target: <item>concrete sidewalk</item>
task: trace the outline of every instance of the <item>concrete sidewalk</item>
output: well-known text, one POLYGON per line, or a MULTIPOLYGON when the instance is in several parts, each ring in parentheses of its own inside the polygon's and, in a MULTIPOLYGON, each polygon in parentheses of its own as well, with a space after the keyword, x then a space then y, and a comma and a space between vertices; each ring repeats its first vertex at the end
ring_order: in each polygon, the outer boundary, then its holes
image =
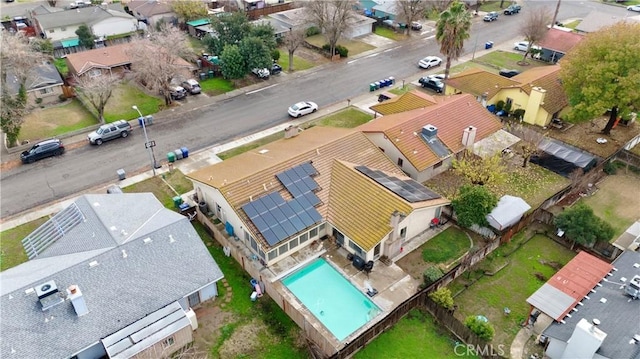
MULTIPOLYGON (((230 142, 191 153, 188 158, 176 161, 173 166, 186 174, 221 161, 217 156, 217 154, 246 144, 284 130, 289 125, 297 126, 343 109, 349 105, 367 112, 373 113, 368 107, 377 103, 378 94, 390 89, 386 88, 370 92, 364 92, 368 85, 363 83, 363 93, 348 102, 344 100, 322 108, 315 113, 300 119, 295 119, 268 129, 259 132, 230 142)), ((106 193, 106 189, 113 184, 117 184, 121 187, 125 187, 152 177, 154 173, 150 170, 142 173, 135 174, 121 181, 117 181, 115 173, 113 182, 98 186, 84 191, 78 194, 30 210, 7 218, 0 219, 0 232, 9 229, 45 216, 53 215, 66 207, 82 194, 91 193, 106 193)), ((177 108, 161 112, 154 116, 154 121, 161 121, 166 118, 175 118, 177 113, 184 113, 197 110, 204 106, 208 106, 213 103, 244 94, 273 84, 273 82, 259 84, 232 91, 226 94, 218 96, 214 99, 206 98, 183 105, 177 108)), ((459 60, 452 63, 452 67, 458 64, 470 61, 472 56, 479 57, 496 50, 511 50, 513 42, 519 41, 515 39, 502 44, 496 45, 490 49, 484 49, 477 51, 473 54, 463 56, 459 60)), ((409 78, 397 79, 394 87, 398 87, 399 82, 404 80, 405 84, 416 83, 419 78, 428 74, 443 72, 443 66, 437 68, 417 73, 409 78)), ((81 134, 65 138, 66 145, 74 146, 72 144, 86 145, 86 134, 81 134)), ((382 47, 361 54, 353 58, 367 56, 373 53, 383 51, 386 47, 382 47)), ((165 162, 162 167, 155 172, 159 175, 170 170, 165 162)), ((281 82, 286 80, 285 76, 276 78, 276 82, 281 82)), ((392 48, 395 43, 386 46, 392 48)), ((322 67, 310 71, 319 71, 322 67)), ((3 155, 3 166, 5 164, 3 155)))

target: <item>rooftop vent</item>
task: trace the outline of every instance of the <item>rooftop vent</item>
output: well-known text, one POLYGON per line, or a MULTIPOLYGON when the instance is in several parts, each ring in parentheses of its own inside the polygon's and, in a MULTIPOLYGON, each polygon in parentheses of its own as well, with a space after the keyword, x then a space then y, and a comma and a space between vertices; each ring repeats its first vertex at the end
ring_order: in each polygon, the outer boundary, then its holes
POLYGON ((430 124, 423 127, 421 132, 424 137, 428 139, 435 138, 437 135, 437 127, 434 126, 430 124))
POLYGON ((72 304, 76 313, 79 317, 84 315, 88 313, 89 311, 82 293, 77 285, 71 285, 67 290, 68 297, 72 304))
POLYGON ((42 306, 42 310, 45 311, 63 302, 65 300, 57 294, 59 291, 54 281, 48 281, 37 286, 35 289, 36 294, 42 306))

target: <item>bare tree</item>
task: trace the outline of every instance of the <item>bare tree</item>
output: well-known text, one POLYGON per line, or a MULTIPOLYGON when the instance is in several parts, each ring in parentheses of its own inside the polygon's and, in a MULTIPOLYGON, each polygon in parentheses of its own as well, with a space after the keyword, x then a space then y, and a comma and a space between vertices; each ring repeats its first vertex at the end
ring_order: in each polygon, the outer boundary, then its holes
POLYGON ((531 51, 533 44, 538 42, 544 38, 548 30, 547 26, 551 18, 549 10, 543 7, 530 11, 522 24, 520 31, 521 35, 523 35, 528 44, 527 50, 526 50, 522 61, 525 62, 527 56, 531 51))
POLYGON ((298 29, 294 30, 292 29, 283 37, 283 42, 288 51, 289 59, 289 66, 288 70, 289 72, 293 71, 294 52, 298 49, 299 46, 303 44, 305 40, 304 38, 305 34, 303 29, 298 29))
POLYGON ((193 50, 187 41, 185 34, 176 28, 163 26, 157 31, 151 31, 147 37, 138 39, 130 43, 127 53, 132 57, 132 71, 138 80, 151 90, 159 90, 163 95, 168 106, 172 101, 170 94, 171 82, 175 79, 179 79, 183 77, 189 77, 192 64, 185 60, 193 60, 195 56, 193 50))
POLYGON ((411 34, 410 29, 411 23, 418 20, 423 18, 428 8, 430 8, 430 2, 426 0, 397 0, 395 5, 395 9, 397 14, 397 19, 407 24, 405 31, 406 33, 411 34))
POLYGON ((47 0, 47 3, 50 5, 48 6, 54 7, 56 6, 57 0, 47 0))
POLYGON ((547 133, 542 133, 518 123, 519 124, 513 124, 513 123, 507 126, 507 130, 521 139, 521 140, 518 144, 519 149, 521 150, 521 154, 523 158, 523 163, 522 167, 526 167, 530 158, 539 151, 539 146, 547 136, 547 133))
POLYGON ((443 11, 448 8, 450 4, 453 0, 431 0, 433 1, 428 1, 428 6, 427 10, 431 10, 436 12, 439 13, 443 11))
POLYGON ((97 112, 100 123, 104 123, 104 111, 108 101, 111 97, 114 89, 120 82, 119 78, 110 74, 104 74, 104 75, 92 77, 87 75, 79 77, 75 77, 76 88, 79 92, 94 108, 97 112))
MULTIPOLYGON (((2 45, 0 51, 3 71, 7 70, 19 85, 25 85, 28 77, 31 72, 35 64, 42 63, 46 58, 43 54, 36 51, 31 46, 27 37, 19 33, 14 35, 3 32, 1 36, 2 45)), ((3 75, 2 81, 6 80, 3 75)))
POLYGON ((321 29, 329 44, 331 57, 335 54, 336 45, 339 39, 345 31, 349 29, 355 19, 355 15, 352 9, 357 5, 357 0, 325 0, 323 1, 309 1, 305 3, 307 17, 310 22, 316 25, 321 29))

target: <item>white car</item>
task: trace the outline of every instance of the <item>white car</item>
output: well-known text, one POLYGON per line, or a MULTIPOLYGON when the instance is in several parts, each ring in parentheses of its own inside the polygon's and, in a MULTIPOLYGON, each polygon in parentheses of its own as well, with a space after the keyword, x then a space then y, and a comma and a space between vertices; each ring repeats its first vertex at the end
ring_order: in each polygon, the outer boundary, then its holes
POLYGON ((301 116, 309 114, 318 111, 318 106, 316 103, 308 101, 303 101, 295 104, 288 108, 288 112, 290 116, 297 118, 301 116))
MULTIPOLYGON (((518 42, 514 43, 514 48, 515 50, 525 52, 529 47, 529 43, 525 41, 520 41, 522 42, 518 42)), ((533 50, 541 50, 541 48, 540 46, 532 45, 531 48, 533 50)))
POLYGON ((420 68, 427 69, 432 67, 441 65, 442 61, 442 59, 438 57, 434 56, 429 56, 424 58, 419 61, 418 65, 420 68))
POLYGON ((437 80, 442 81, 445 79, 445 75, 443 74, 432 74, 434 75, 429 75, 426 77, 437 80))
POLYGON ((628 6, 627 9, 629 11, 640 12, 640 5, 631 5, 633 6, 628 6))

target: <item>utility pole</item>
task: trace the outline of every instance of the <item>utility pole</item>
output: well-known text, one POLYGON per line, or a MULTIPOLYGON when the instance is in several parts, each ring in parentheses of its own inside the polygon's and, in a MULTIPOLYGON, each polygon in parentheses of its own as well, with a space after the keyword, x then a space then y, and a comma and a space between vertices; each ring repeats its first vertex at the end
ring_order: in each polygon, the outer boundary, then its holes
POLYGON ((557 17, 561 3, 561 0, 558 0, 551 25, 550 29, 551 27, 552 29, 555 25, 557 20, 557 17))

